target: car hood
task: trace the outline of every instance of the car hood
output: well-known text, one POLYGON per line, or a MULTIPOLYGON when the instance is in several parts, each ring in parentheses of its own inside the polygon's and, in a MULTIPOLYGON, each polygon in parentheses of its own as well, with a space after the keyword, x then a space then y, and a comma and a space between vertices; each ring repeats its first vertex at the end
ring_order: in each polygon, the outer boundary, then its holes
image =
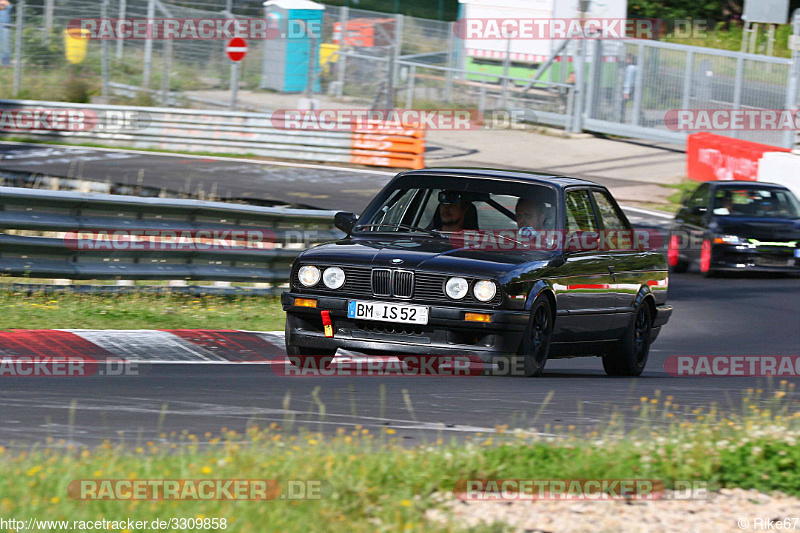
POLYGON ((780 242, 800 240, 800 219, 789 219, 754 217, 736 217, 726 216, 724 217, 715 217, 710 228, 718 233, 730 234, 760 241, 771 241, 780 242))
POLYGON ((491 250, 457 247, 448 239, 422 238, 407 239, 389 238, 352 238, 318 246, 305 251, 298 260, 304 262, 345 264, 413 269, 468 275, 482 275, 488 277, 499 277, 505 274, 514 274, 521 265, 536 262, 546 263, 560 254, 556 251, 542 250, 491 250))

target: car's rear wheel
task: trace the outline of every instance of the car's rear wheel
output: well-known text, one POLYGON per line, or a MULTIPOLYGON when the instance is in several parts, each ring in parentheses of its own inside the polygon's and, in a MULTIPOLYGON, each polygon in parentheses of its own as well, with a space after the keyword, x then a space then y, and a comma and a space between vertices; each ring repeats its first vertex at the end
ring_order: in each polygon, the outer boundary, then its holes
POLYGON ((540 376, 544 369, 549 354, 553 328, 553 311, 547 296, 539 295, 532 305, 529 321, 521 344, 519 356, 522 360, 522 367, 525 377, 531 377, 540 376))
POLYGON ((633 319, 626 332, 614 350, 604 355, 602 359, 606 374, 612 376, 639 376, 645 368, 649 354, 650 344, 650 336, 652 329, 652 313, 648 301, 642 301, 637 308, 633 319))

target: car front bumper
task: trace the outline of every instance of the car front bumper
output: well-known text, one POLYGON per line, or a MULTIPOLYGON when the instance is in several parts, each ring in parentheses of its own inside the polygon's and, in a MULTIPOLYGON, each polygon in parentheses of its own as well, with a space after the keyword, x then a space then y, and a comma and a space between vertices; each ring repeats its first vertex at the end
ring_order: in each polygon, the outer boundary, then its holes
POLYGON ((384 353, 390 355, 462 355, 479 356, 485 363, 517 352, 529 318, 529 311, 439 306, 429 306, 429 319, 427 325, 413 325, 352 319, 347 317, 347 305, 352 298, 283 293, 281 299, 282 305, 287 314, 286 343, 303 348, 334 349, 339 348, 370 353, 384 353), (333 337, 325 337, 321 314, 324 309, 330 312, 333 329, 333 337), (467 312, 491 314, 491 322, 486 323, 463 320, 467 312), (317 300, 317 308, 294 306, 295 298, 312 298, 317 300))
POLYGON ((794 249, 762 249, 731 245, 715 244, 712 249, 710 268, 719 271, 737 271, 748 270, 766 272, 800 273, 800 258, 796 257, 794 249))

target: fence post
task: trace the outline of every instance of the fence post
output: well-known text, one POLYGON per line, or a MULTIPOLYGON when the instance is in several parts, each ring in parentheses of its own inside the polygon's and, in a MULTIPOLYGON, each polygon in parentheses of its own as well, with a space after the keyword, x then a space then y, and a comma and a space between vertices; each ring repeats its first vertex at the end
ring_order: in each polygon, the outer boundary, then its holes
MULTIPOLYGON (((120 61, 123 57, 123 47, 124 39, 117 39, 116 44, 116 58, 120 61)), ((127 0, 119 0, 119 12, 118 19, 124 19, 126 15, 126 4, 127 0)))
MULTIPOLYGON (((109 43, 108 39, 102 39, 101 71, 102 77, 102 87, 101 92, 102 96, 107 98, 109 95, 109 43)), ((108 19, 108 8, 109 0, 102 0, 101 7, 101 19, 108 19)))
MULTIPOLYGON (((744 56, 740 53, 737 58, 736 70, 733 101, 733 110, 736 111, 740 109, 741 105, 744 71, 744 56)), ((740 134, 738 129, 734 128, 732 132, 734 138, 739 138, 740 134)))
POLYGON ((586 50, 583 40, 578 40, 575 58, 575 71, 576 75, 575 79, 573 99, 573 109, 571 127, 568 131, 574 133, 582 132, 583 126, 584 99, 586 84, 585 61, 586 50))
POLYGON ((395 33, 393 43, 390 44, 390 52, 388 69, 387 92, 386 97, 387 109, 393 109, 395 105, 395 82, 398 78, 398 69, 397 58, 401 55, 402 41, 402 36, 404 24, 404 16, 398 13, 395 17, 395 33))
POLYGON ((239 63, 231 61, 231 69, 230 84, 231 98, 230 109, 235 111, 237 104, 238 93, 239 77, 239 63))
MULTIPOLYGON (((142 86, 145 88, 149 88, 151 79, 153 37, 148 31, 148 35, 145 41, 144 54, 144 65, 142 86)), ((147 15, 148 24, 151 25, 155 14, 155 0, 148 0, 147 15)))
POLYGON ((640 126, 640 118, 642 106, 642 101, 644 78, 644 68, 646 64, 645 55, 645 48, 643 44, 638 45, 638 53, 637 66, 634 81, 633 107, 632 116, 632 125, 636 126, 640 126))
POLYGON ((598 39, 594 41, 594 47, 592 64, 590 68, 589 81, 587 89, 585 108, 585 115, 589 118, 593 118, 596 105, 601 86, 603 66, 603 41, 598 39))
POLYGON ((308 70, 307 79, 306 96, 310 101, 313 97, 315 80, 316 76, 316 65, 317 61, 316 50, 316 37, 312 35, 309 40, 309 49, 308 70))
POLYGON ((23 61, 22 54, 22 48, 24 24, 24 17, 25 1, 21 0, 14 6, 17 9, 16 18, 15 51, 14 91, 15 97, 18 97, 21 89, 22 71, 22 65, 23 61))
POLYGON ((686 110, 690 108, 691 91, 694 67, 694 51, 689 50, 687 53, 682 99, 682 109, 686 110))
MULTIPOLYGON (((792 54, 792 62, 789 69, 784 109, 796 110, 797 106, 797 99, 798 85, 800 82, 800 51, 793 47, 792 54)), ((788 129, 783 132, 782 147, 791 149, 795 147, 796 137, 797 131, 788 129)), ((794 36, 800 35, 800 9, 796 9, 793 13, 792 19, 793 31, 794 36)))
POLYGON ((406 102, 405 109, 412 109, 413 107, 414 88, 415 84, 416 65, 412 64, 409 68, 407 84, 406 97, 406 102))
POLYGON ((347 30, 346 30, 349 14, 349 8, 346 6, 340 8, 340 18, 339 22, 340 26, 340 39, 337 60, 337 91, 336 96, 340 98, 343 94, 343 88, 345 80, 347 56, 342 52, 345 48, 347 30))
POLYGON ((455 23, 453 22, 447 23, 448 35, 447 64, 445 92, 445 96, 447 103, 452 101, 453 84, 454 52, 455 48, 454 37, 455 39, 454 31, 455 23))
POLYGON ((510 70, 511 39, 511 37, 507 37, 505 56, 503 62, 503 74, 500 107, 501 109, 505 110, 507 106, 508 89, 510 70))
POLYGON ((52 31, 53 25, 53 18, 54 0, 45 0, 44 11, 44 31, 42 37, 42 42, 46 44, 49 40, 52 31))
POLYGON ((169 106, 170 77, 171 67, 171 61, 173 49, 173 41, 170 39, 164 42, 163 61, 163 68, 161 92, 162 92, 162 104, 165 108, 169 106))

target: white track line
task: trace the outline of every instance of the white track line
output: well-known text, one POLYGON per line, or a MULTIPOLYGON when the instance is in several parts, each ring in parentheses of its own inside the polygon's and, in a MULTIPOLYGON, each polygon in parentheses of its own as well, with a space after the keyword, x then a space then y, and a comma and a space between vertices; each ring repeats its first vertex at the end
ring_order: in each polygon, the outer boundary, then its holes
POLYGON ((620 207, 625 211, 631 211, 637 213, 644 214, 660 218, 668 219, 672 220, 675 216, 673 214, 661 212, 653 210, 627 206, 621 205, 620 207))

